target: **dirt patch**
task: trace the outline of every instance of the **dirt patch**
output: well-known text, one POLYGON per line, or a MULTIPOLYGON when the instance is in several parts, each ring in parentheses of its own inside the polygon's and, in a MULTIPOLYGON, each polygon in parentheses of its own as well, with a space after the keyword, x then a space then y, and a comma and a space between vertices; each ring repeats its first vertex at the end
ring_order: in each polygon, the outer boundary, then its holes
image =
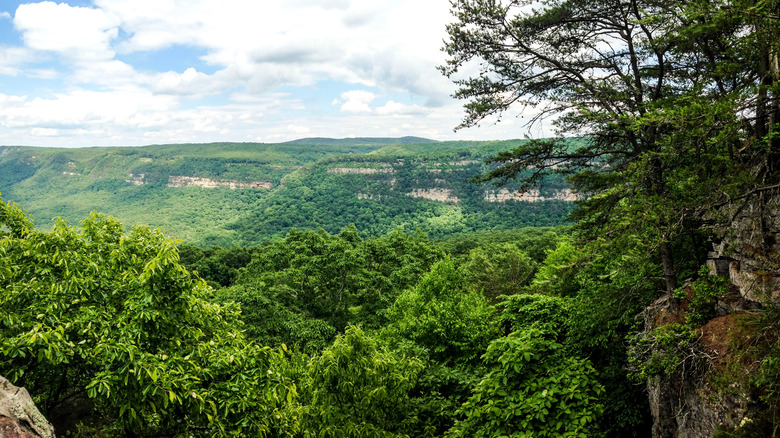
POLYGON ((718 371, 728 364, 733 364, 741 361, 746 350, 755 334, 751 330, 749 322, 756 319, 756 315, 749 313, 736 313, 718 317, 711 320, 701 328, 701 337, 699 341, 703 350, 712 356, 714 369, 718 371))
POLYGON ((646 311, 646 327, 650 330, 654 329, 674 323, 685 324, 688 308, 688 304, 687 300, 678 300, 665 294, 654 302, 646 311))

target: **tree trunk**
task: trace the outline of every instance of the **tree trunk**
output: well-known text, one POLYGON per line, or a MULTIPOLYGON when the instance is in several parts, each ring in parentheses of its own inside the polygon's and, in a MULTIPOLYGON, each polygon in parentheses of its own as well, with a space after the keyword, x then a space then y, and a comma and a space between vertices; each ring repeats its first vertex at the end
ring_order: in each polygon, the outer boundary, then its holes
POLYGON ((674 268, 671 245, 667 240, 661 244, 659 249, 664 276, 666 284, 666 291, 669 295, 671 297, 677 288, 676 275, 674 268))

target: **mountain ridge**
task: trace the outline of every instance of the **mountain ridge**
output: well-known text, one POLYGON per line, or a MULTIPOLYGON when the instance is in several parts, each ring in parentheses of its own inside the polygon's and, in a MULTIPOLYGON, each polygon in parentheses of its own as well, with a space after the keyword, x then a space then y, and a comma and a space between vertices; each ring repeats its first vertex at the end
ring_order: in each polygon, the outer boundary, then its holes
POLYGON ((437 143, 440 141, 416 136, 404 136, 402 137, 352 137, 342 138, 320 137, 312 137, 302 138, 280 143, 283 144, 308 144, 315 145, 352 143, 353 144, 385 144, 389 145, 400 144, 427 143, 437 143))
POLYGON ((469 183, 474 176, 489 169, 485 160, 503 150, 512 149, 525 140, 415 143, 410 136, 405 144, 392 139, 365 138, 353 141, 327 141, 317 146, 309 143, 239 143, 228 142, 160 145, 141 147, 72 148, 0 147, 0 192, 5 200, 19 202, 32 213, 39 227, 51 218, 61 217, 73 224, 95 210, 117 217, 126 225, 141 224, 166 228, 170 235, 196 245, 251 245, 286 234, 291 228, 323 228, 332 233, 352 223, 367 235, 382 235, 399 227, 412 234, 417 227, 433 236, 491 228, 503 229, 531 225, 556 225, 571 210, 571 196, 563 192, 567 187, 560 179, 551 181, 551 189, 524 198, 512 195, 512 183, 500 194, 493 186, 469 183))

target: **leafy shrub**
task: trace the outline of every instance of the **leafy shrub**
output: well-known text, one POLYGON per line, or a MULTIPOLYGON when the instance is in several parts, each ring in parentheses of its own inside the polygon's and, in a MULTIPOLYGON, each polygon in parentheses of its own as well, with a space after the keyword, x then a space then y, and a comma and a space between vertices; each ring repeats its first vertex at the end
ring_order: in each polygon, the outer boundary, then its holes
POLYGON ((682 288, 675 291, 675 298, 680 299, 690 299, 689 304, 687 318, 688 324, 697 325, 701 325, 713 318, 716 314, 715 301, 728 292, 729 279, 725 277, 715 276, 709 275, 709 269, 703 265, 699 272, 699 278, 694 282, 690 286, 692 293, 690 297, 686 297, 686 289, 682 288))
POLYGON ((514 331, 525 330, 533 327, 541 329, 544 333, 548 333, 561 338, 565 336, 569 323, 570 301, 565 298, 528 294, 504 297, 504 300, 496 305, 501 309, 501 321, 507 333, 514 331))
POLYGON ((515 245, 510 243, 485 245, 470 251, 466 260, 461 267, 464 272, 464 278, 471 288, 482 292, 489 301, 495 302, 500 295, 509 295, 519 293, 524 286, 529 282, 536 268, 536 263, 515 245))
POLYGON ((629 364, 631 368, 631 376, 641 383, 652 377, 659 375, 670 376, 676 374, 687 375, 698 374, 701 368, 704 356, 698 349, 699 330, 689 325, 673 323, 644 333, 640 333, 629 338, 630 343, 629 356, 629 364))
POLYGON ((427 349, 431 358, 443 364, 451 364, 476 362, 491 340, 498 334, 498 327, 494 319, 494 310, 480 293, 466 289, 461 276, 451 258, 445 258, 434 265, 429 273, 424 276, 415 287, 402 293, 386 313, 389 323, 386 329, 388 336, 399 339, 407 339, 427 349))

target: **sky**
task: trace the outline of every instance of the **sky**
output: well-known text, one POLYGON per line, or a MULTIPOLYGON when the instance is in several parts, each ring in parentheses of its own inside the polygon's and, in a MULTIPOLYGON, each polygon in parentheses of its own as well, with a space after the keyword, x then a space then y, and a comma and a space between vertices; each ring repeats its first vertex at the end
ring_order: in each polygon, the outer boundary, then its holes
POLYGON ((445 62, 446 55, 442 50, 446 24, 452 21, 449 0, 71 0, 64 3, 0 1, 0 145, 20 145, 72 147, 217 142, 279 142, 308 137, 386 137, 417 136, 440 140, 487 140, 545 136, 544 127, 529 132, 520 117, 504 117, 498 125, 489 120, 479 127, 453 131, 463 116, 463 102, 451 97, 456 87, 435 68, 445 62))

